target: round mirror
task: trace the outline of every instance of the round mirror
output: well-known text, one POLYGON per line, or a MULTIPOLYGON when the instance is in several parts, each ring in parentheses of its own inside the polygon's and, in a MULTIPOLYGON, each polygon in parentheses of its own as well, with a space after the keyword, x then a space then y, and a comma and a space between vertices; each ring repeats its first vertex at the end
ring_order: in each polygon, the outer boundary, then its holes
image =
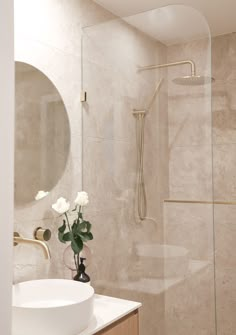
POLYGON ((58 91, 52 82, 38 69, 28 64, 21 62, 15 62, 15 148, 15 206, 23 206, 35 200, 39 200, 48 194, 60 179, 65 169, 69 153, 70 145, 70 130, 68 117, 64 103, 58 91))

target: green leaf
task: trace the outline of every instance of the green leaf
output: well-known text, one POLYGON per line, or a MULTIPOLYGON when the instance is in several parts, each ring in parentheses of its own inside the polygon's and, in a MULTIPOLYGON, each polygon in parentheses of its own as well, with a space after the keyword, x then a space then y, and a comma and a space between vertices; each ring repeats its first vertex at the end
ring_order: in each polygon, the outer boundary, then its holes
POLYGON ((89 238, 89 240, 93 240, 93 235, 90 231, 88 234, 89 238))
POLYGON ((83 240, 82 242, 81 238, 77 237, 71 241, 71 247, 73 251, 76 255, 80 253, 80 252, 83 248, 83 240))
POLYGON ((93 225, 89 224, 91 223, 87 221, 84 221, 80 222, 77 226, 77 231, 76 229, 77 234, 83 233, 90 232, 91 226, 93 225))
POLYGON ((63 235, 63 240, 66 242, 70 241, 74 238, 71 236, 71 232, 68 232, 63 235))
POLYGON ((80 249, 80 252, 83 248, 83 242, 80 236, 76 236, 75 239, 75 240, 77 244, 80 249))
POLYGON ((79 231, 82 231, 86 229, 86 225, 85 221, 83 221, 79 223, 78 228, 79 231))
MULTIPOLYGON (((87 242, 88 240, 85 235, 82 235, 82 232, 79 236, 83 242, 87 242)), ((83 232, 83 234, 84 234, 84 233, 83 232)))
POLYGON ((86 222, 87 230, 88 234, 90 232, 92 225, 90 222, 86 221, 84 222, 86 222))
POLYGON ((64 219, 63 222, 62 226, 58 228, 58 230, 60 233, 64 233, 66 229, 66 222, 64 219))
POLYGON ((93 239, 93 236, 91 232, 84 232, 80 233, 80 235, 81 239, 85 242, 93 239))
POLYGON ((71 247, 75 255, 77 255, 80 251, 80 250, 77 245, 75 241, 73 240, 71 243, 71 247))
POLYGON ((65 234, 58 232, 58 238, 60 242, 65 243, 66 243, 63 238, 63 235, 65 234))
POLYGON ((65 243, 65 241, 63 237, 64 235, 64 233, 66 229, 66 222, 67 221, 63 220, 63 224, 62 226, 58 228, 58 238, 60 242, 65 243))
POLYGON ((74 220, 72 227, 72 232, 75 233, 76 233, 77 229, 77 220, 74 220))

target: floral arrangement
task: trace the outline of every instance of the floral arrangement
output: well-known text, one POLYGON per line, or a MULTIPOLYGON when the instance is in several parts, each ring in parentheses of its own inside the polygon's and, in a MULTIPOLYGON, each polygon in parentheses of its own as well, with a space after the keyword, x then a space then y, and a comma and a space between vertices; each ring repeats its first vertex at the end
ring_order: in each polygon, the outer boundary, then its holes
POLYGON ((89 203, 88 194, 85 192, 78 192, 76 199, 74 200, 75 208, 71 211, 75 214, 76 218, 74 218, 71 225, 69 218, 70 212, 69 213, 70 208, 70 204, 65 198, 61 197, 51 206, 56 212, 65 217, 62 224, 58 229, 58 237, 60 242, 64 243, 71 242, 71 248, 74 254, 74 261, 77 273, 79 269, 79 263, 78 259, 79 257, 79 253, 83 250, 84 242, 86 242, 93 239, 93 234, 92 236, 91 230, 92 224, 88 221, 84 220, 82 211, 83 207, 89 203))

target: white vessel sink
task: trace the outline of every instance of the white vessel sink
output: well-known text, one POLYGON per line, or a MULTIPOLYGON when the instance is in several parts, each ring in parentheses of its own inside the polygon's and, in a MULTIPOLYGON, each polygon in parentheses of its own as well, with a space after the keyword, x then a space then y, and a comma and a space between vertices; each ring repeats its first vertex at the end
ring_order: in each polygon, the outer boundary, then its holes
POLYGON ((87 328, 93 315, 93 303, 94 289, 89 285, 71 280, 49 279, 44 280, 38 280, 19 283, 13 286, 13 335, 77 335, 82 331, 87 328))

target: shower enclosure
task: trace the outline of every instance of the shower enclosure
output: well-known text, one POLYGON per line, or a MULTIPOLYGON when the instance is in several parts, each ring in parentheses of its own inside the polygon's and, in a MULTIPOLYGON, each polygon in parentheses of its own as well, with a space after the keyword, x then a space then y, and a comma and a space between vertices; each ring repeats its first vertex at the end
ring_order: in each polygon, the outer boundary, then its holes
POLYGON ((82 55, 82 76, 83 90, 87 92, 87 101, 83 102, 83 188, 90 194, 91 204, 88 215, 93 223, 96 242, 93 247, 93 261, 89 268, 94 287, 100 293, 143 302, 140 324, 142 335, 216 335, 217 297, 215 281, 216 276, 213 186, 213 155, 211 93, 211 38, 207 24, 202 16, 192 8, 181 6, 168 6, 121 19, 111 16, 110 20, 101 24, 84 28, 82 55), (181 28, 188 26, 191 21, 191 32, 181 28), (186 31, 185 37, 181 32, 186 31))

